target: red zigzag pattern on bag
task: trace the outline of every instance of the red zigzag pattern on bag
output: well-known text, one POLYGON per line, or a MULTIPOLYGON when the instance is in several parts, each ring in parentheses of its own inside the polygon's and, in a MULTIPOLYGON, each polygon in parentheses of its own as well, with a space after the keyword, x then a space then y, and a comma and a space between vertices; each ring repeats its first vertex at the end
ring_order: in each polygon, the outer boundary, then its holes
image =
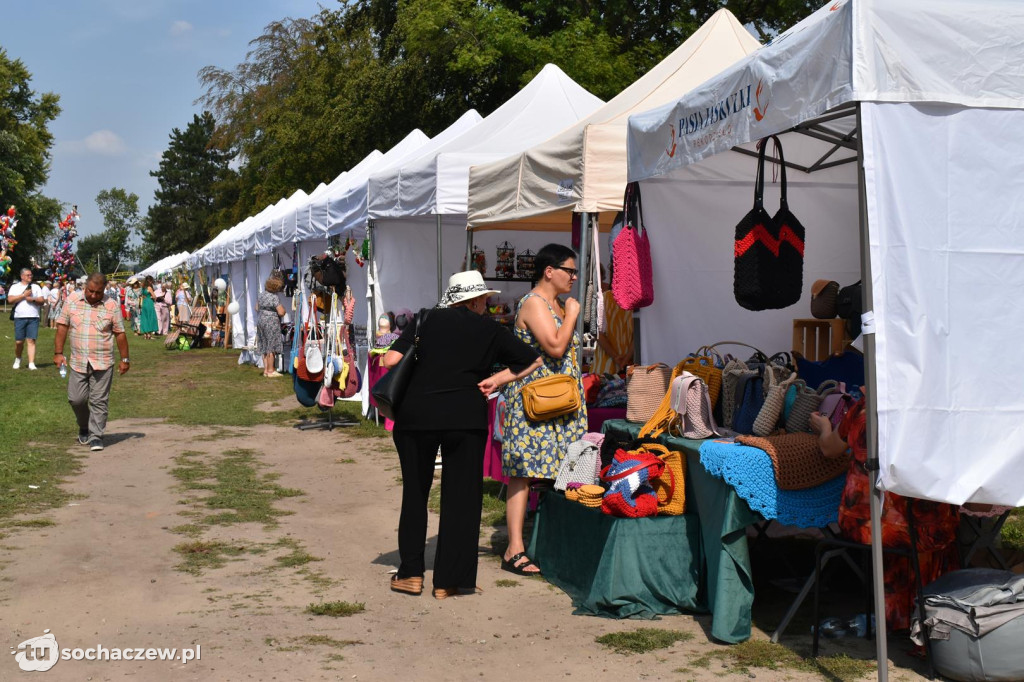
POLYGON ((777 257, 782 243, 787 242, 798 252, 801 258, 804 254, 804 242, 793 231, 789 226, 783 226, 778 239, 774 238, 767 230, 764 225, 758 224, 741 239, 735 241, 734 250, 734 258, 739 258, 749 250, 755 243, 759 241, 770 250, 773 255, 777 257))

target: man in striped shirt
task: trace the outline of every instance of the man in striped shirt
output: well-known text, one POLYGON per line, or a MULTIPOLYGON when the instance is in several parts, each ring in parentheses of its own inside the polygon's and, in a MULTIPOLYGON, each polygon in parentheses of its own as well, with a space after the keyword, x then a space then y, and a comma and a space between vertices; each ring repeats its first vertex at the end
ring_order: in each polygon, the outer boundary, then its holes
POLYGON ((117 345, 120 357, 119 371, 122 375, 129 370, 128 344, 118 303, 105 295, 106 275, 96 272, 88 277, 83 290, 70 295, 57 318, 54 363, 59 367, 67 363, 71 370, 68 379, 68 398, 76 417, 79 428, 78 441, 95 452, 104 448, 102 439, 108 414, 108 400, 113 374, 113 340, 117 345), (71 357, 67 361, 62 350, 70 331, 71 357))

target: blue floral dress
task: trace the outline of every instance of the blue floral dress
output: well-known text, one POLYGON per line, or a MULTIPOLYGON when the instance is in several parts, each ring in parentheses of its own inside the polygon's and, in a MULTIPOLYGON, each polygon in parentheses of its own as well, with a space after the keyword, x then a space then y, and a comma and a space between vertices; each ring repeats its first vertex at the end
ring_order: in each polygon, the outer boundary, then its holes
MULTIPOLYGON (((565 373, 575 378, 582 396, 583 389, 579 362, 580 340, 575 332, 569 348, 562 358, 551 358, 529 330, 513 327, 514 336, 539 351, 544 364, 524 380, 510 382, 504 389, 506 413, 502 447, 502 474, 511 477, 554 479, 569 445, 583 437, 587 430, 587 411, 584 403, 579 411, 544 421, 531 421, 526 417, 520 392, 523 386, 533 380, 556 373, 565 373)), ((562 321, 553 309, 547 305, 558 327, 562 326, 562 321)), ((537 295, 531 292, 522 298, 517 305, 517 315, 526 298, 537 295)))

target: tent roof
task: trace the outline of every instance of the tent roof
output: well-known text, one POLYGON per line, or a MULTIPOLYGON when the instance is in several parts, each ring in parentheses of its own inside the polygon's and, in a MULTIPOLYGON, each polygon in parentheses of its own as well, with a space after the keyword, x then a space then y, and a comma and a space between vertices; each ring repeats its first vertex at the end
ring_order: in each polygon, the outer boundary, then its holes
MULTIPOLYGON (((352 187, 348 201, 331 215, 332 223, 330 231, 332 234, 351 233, 365 228, 368 217, 369 198, 375 193, 372 174, 366 181, 352 187)), ((475 109, 470 109, 444 130, 426 143, 403 156, 397 157, 387 162, 375 165, 371 172, 375 174, 385 172, 389 169, 399 168, 405 163, 417 158, 421 158, 432 153, 477 125, 483 119, 475 109)), ((397 195, 398 182, 392 188, 377 186, 377 191, 386 192, 389 188, 397 195)))
POLYGON ((433 214, 466 214, 467 208, 469 166, 494 161, 537 143, 594 111, 603 102, 577 84, 555 65, 547 64, 525 87, 467 132, 438 149, 426 158, 419 158, 375 179, 379 186, 399 186, 399 192, 371 196, 369 214, 371 218, 398 217, 433 214))
POLYGON ((1024 108, 1024 5, 1014 0, 838 0, 827 5, 742 60, 678 100, 628 118, 629 180, 655 177, 776 131, 787 130, 851 103, 861 101, 927 103, 939 102, 967 107, 1024 108))
POLYGON ((619 94, 585 118, 549 139, 516 155, 495 162, 475 166, 470 170, 469 223, 472 229, 512 228, 517 229, 570 229, 572 212, 613 212, 621 209, 626 180, 626 133, 628 116, 674 100, 758 48, 760 44, 727 9, 721 9, 667 57, 619 94))

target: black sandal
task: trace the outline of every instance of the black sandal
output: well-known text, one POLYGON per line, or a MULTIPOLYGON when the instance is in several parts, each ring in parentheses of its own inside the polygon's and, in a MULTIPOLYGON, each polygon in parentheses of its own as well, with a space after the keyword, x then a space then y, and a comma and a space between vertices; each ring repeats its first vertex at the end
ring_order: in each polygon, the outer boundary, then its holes
POLYGON ((514 555, 508 560, 502 559, 501 564, 501 569, 522 576, 540 576, 539 567, 523 552, 514 555), (538 567, 538 571, 529 571, 523 570, 530 566, 538 567), (518 562, 525 557, 526 561, 520 564, 518 562))

